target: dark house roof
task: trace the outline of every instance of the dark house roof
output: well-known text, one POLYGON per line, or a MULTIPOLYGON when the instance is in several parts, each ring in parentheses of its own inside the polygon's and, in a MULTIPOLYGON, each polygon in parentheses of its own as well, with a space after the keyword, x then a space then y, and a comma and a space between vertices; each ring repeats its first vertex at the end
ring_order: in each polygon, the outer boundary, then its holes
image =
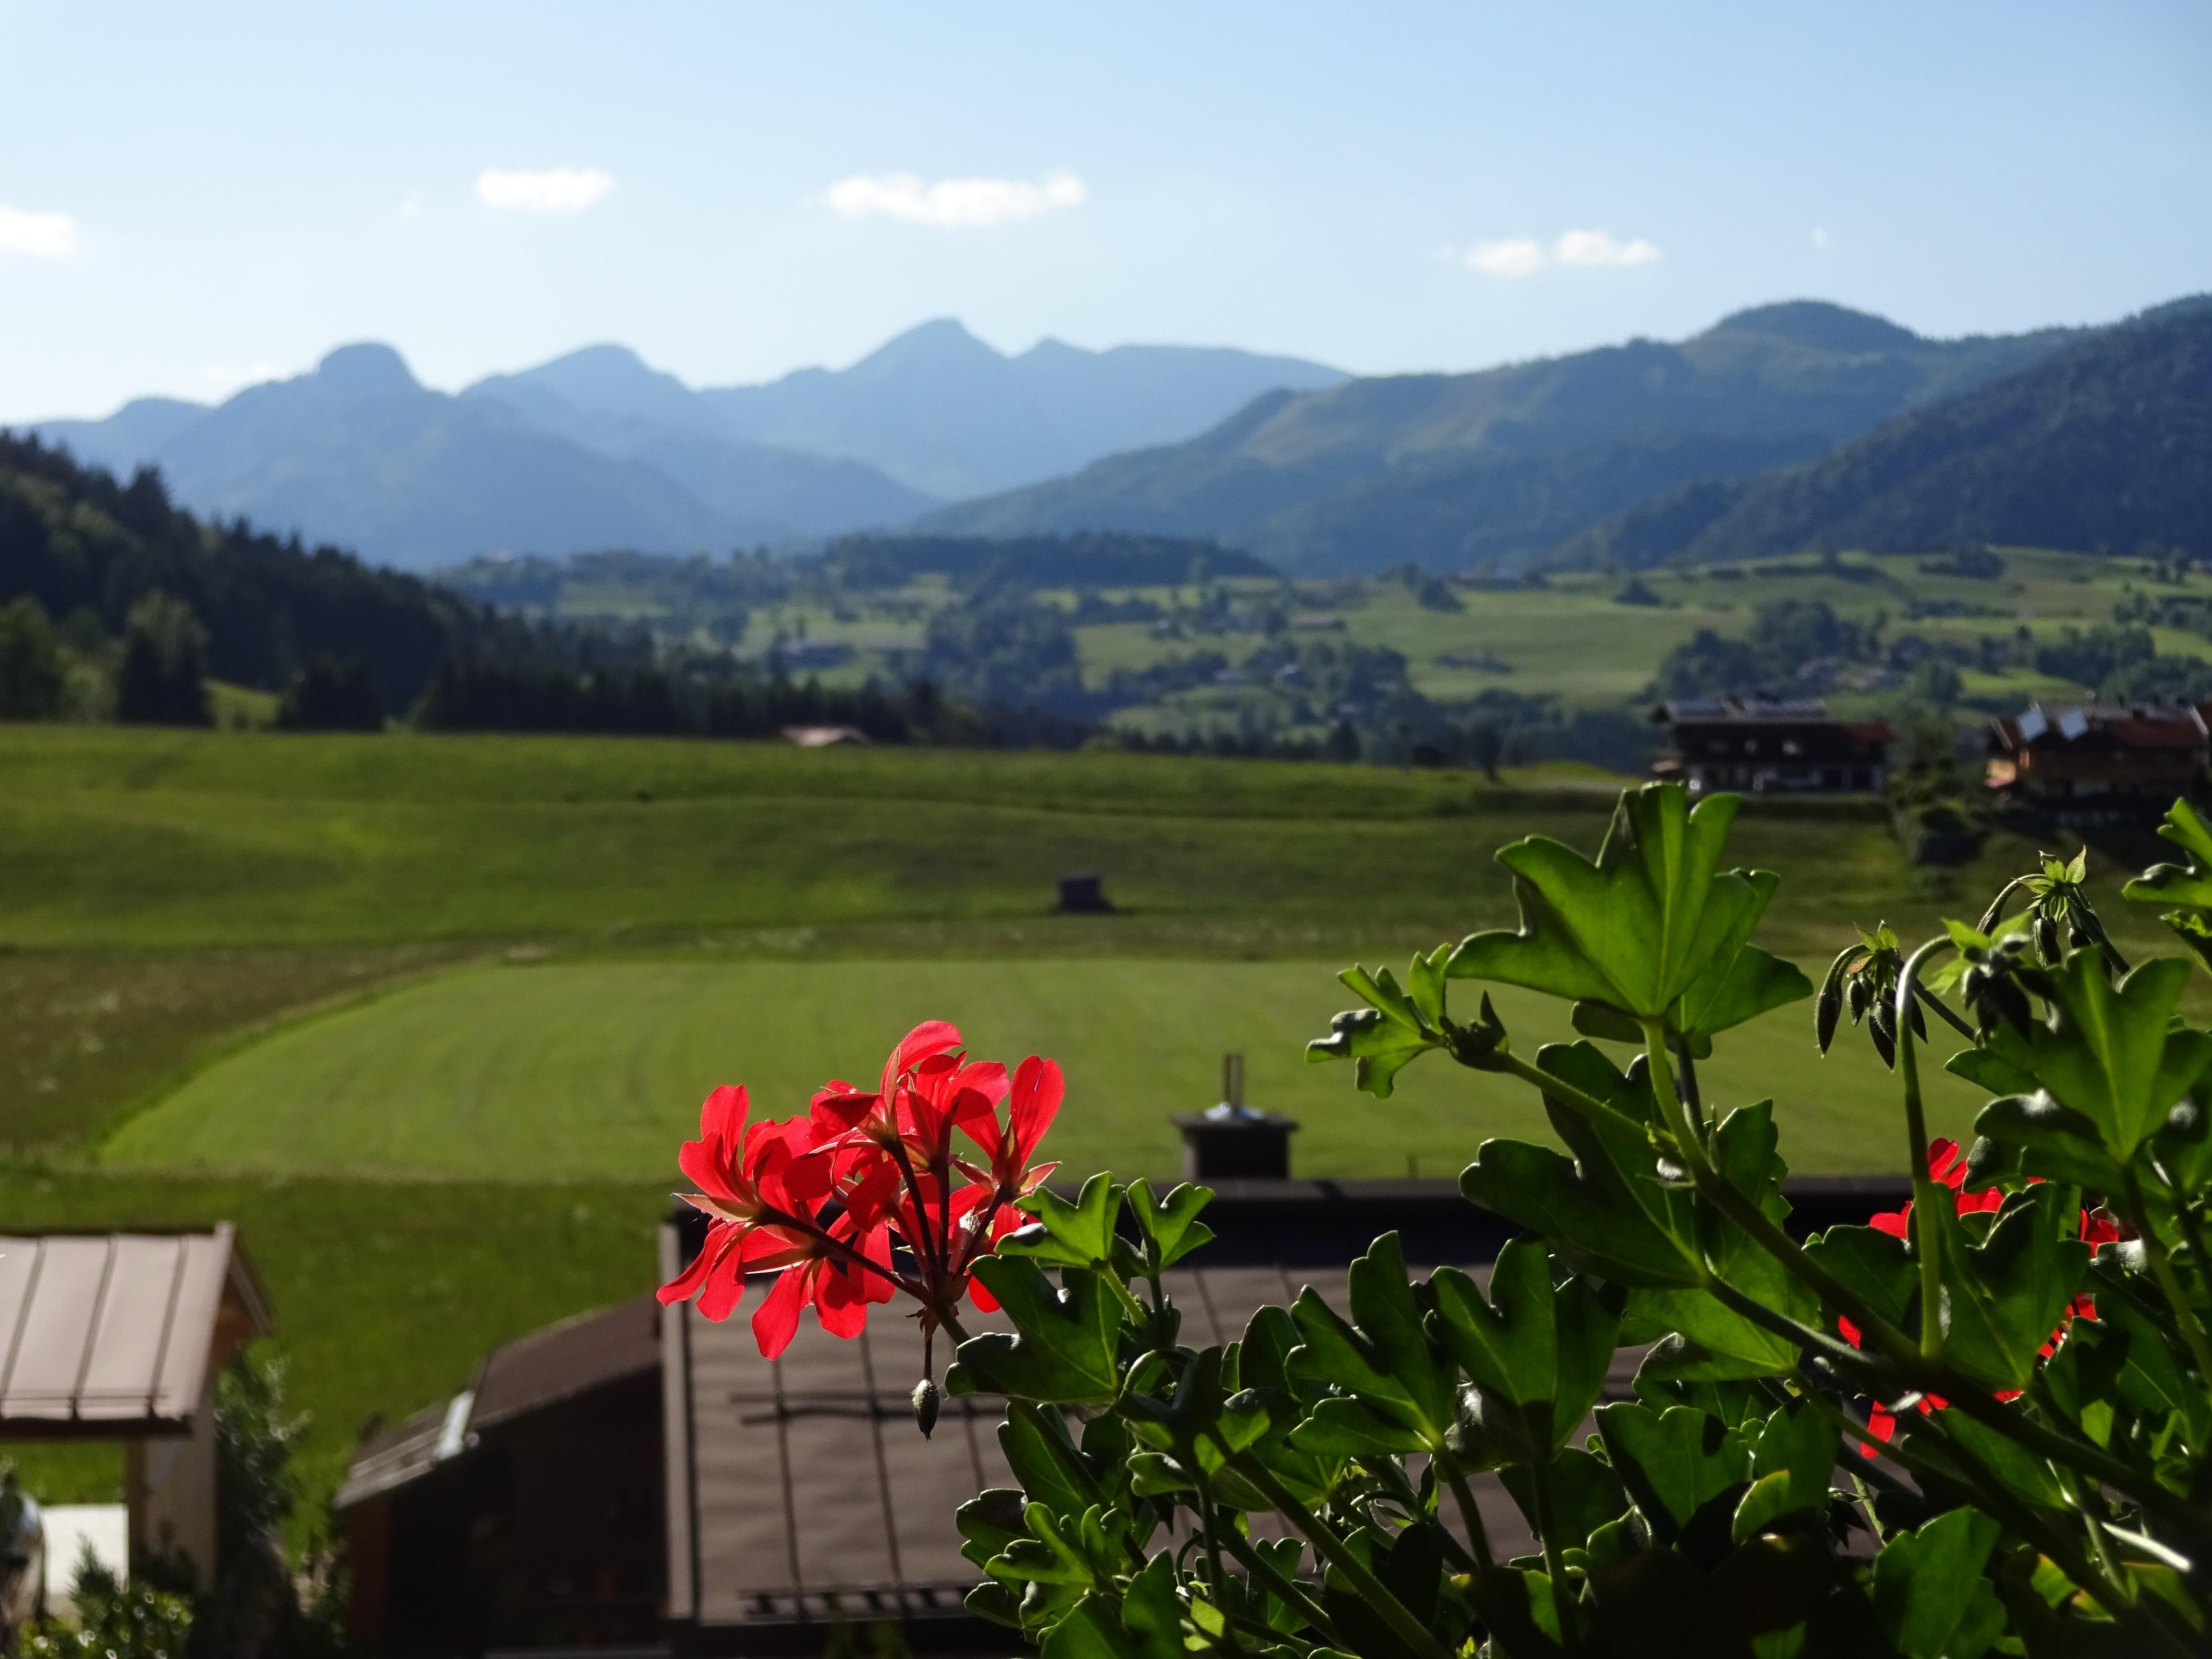
POLYGON ((2015 755, 2024 750, 2087 755, 2136 753, 2189 753, 2207 746, 2207 725, 2197 709, 2185 704, 2142 704, 2107 706, 2090 705, 2049 711, 2036 704, 2017 717, 1995 719, 1990 723, 1991 752, 2015 755))
POLYGON ((73 1235, 0 1237, 0 1437, 126 1437, 187 1433, 200 1407, 211 1362, 238 1342, 272 1328, 270 1303, 228 1224, 210 1233, 73 1235))
POLYGON ((470 1388, 374 1435, 358 1446, 348 1477, 332 1502, 341 1511, 417 1480, 470 1448, 481 1431, 614 1382, 658 1370, 661 1362, 659 1304, 647 1296, 545 1327, 492 1350, 482 1361, 470 1388))

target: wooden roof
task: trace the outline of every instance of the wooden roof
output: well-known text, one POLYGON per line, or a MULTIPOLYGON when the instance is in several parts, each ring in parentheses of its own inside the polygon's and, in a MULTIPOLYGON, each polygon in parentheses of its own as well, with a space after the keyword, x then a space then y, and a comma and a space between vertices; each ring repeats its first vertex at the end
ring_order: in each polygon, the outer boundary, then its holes
POLYGON ((0 1237, 0 1438, 123 1437, 186 1433, 200 1407, 209 1370, 240 1343, 273 1327, 267 1298, 228 1224, 209 1233, 14 1236, 0 1237))

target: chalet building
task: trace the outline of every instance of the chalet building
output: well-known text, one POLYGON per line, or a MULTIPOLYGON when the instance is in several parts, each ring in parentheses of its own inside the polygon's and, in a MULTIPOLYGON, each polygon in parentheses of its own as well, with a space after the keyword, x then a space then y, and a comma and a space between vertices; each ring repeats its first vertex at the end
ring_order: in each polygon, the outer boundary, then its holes
POLYGON ((128 1545, 131 1557, 158 1552, 179 1559, 204 1583, 219 1573, 216 1494, 215 1393, 216 1375, 242 1345, 273 1329, 269 1298, 227 1224, 208 1233, 13 1236, 0 1237, 0 1440, 89 1439, 123 1442, 128 1545))
POLYGON ((1667 702, 1654 709, 1651 719, 1667 728, 1668 750, 1652 767, 1656 776, 1685 782, 1693 794, 1717 790, 1841 793, 1880 792, 1887 776, 1887 748, 1893 733, 1885 723, 1837 720, 1819 700, 1718 699, 1667 702))
POLYGON ((2176 796, 2195 792, 2212 757, 2206 709, 2177 702, 2046 708, 2037 703, 2017 717, 1991 720, 1986 781, 1990 789, 2045 806, 2130 811, 2144 806, 2162 808, 2176 796))

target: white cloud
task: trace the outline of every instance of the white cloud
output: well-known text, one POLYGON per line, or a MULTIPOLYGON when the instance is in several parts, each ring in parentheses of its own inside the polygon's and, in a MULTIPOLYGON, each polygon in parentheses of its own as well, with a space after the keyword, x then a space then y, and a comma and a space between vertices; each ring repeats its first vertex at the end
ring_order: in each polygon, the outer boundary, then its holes
POLYGON ((996 179, 947 179, 927 184, 913 174, 857 175, 833 185, 821 198, 833 211, 848 220, 878 216, 944 228, 990 228, 1033 218, 1053 210, 1075 207, 1085 201, 1086 188, 1077 175, 1064 172, 1048 175, 1041 183, 996 179))
POLYGON ((1662 258, 1660 248, 1642 238, 1621 243, 1603 230, 1570 230, 1559 236, 1548 250, 1534 238, 1523 236, 1474 244, 1460 257, 1468 268, 1492 276, 1515 278, 1529 276, 1552 266, 1595 267, 1635 266, 1653 262, 1662 258))
POLYGON ((1533 239, 1523 237, 1477 243, 1466 252, 1463 262, 1471 269, 1494 276, 1516 277, 1528 276, 1543 269, 1549 261, 1542 247, 1533 239))
POLYGON ((0 253, 19 253, 44 258, 64 258, 76 252, 77 243, 77 227, 70 215, 58 212, 30 212, 0 204, 0 253))
POLYGON ((615 187, 611 177, 599 169, 557 167, 537 172, 487 169, 478 176, 476 189, 479 199, 495 209, 537 213, 574 213, 583 211, 606 196, 615 187))
POLYGON ((1828 252, 1832 245, 1829 233, 1823 228, 1816 228, 1811 231, 1811 244, 1815 251, 1824 252, 1828 252))
POLYGON ((1660 250, 1650 241, 1638 239, 1621 244, 1603 230, 1571 230, 1560 235, 1554 247, 1554 258, 1564 266, 1632 266, 1655 262, 1661 258, 1660 250))

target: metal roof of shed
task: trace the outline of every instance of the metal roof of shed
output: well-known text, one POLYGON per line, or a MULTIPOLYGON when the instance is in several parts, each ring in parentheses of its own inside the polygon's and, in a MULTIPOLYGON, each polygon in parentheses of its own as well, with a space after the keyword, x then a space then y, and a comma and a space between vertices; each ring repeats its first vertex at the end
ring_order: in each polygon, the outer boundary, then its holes
POLYGON ((0 1236, 0 1438, 166 1435, 187 1432, 200 1405, 220 1327, 228 1317, 240 1338, 266 1334, 272 1326, 266 1297, 227 1223, 210 1233, 0 1236))

